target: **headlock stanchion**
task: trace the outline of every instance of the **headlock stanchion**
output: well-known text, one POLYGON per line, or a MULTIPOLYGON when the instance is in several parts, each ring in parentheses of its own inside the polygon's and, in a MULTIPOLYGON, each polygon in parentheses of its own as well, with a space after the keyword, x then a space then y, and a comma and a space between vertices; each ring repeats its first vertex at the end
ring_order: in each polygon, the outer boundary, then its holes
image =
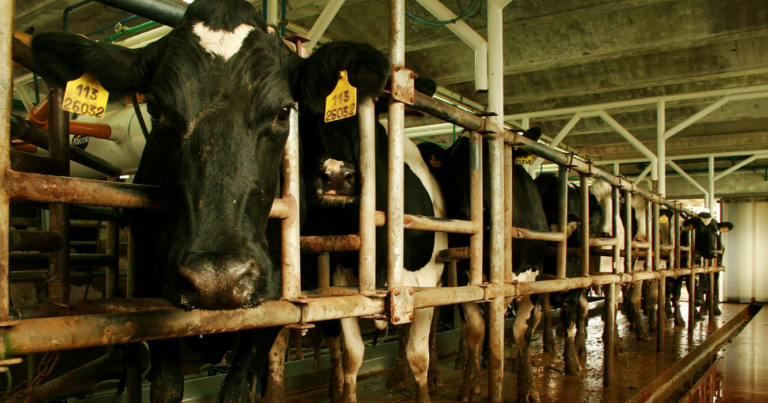
MULTIPOLYGON (((690 230, 690 246, 681 247, 681 213, 693 214, 676 204, 629 181, 596 168, 572 154, 565 154, 504 128, 498 116, 487 119, 414 91, 414 75, 405 66, 405 0, 391 0, 389 55, 392 63, 388 140, 389 156, 387 212, 375 211, 375 117, 373 101, 359 106, 361 195, 359 233, 333 237, 299 237, 299 142, 297 112, 290 112, 291 131, 283 155, 281 198, 275 199, 269 217, 282 219, 283 300, 266 302, 257 308, 218 312, 194 310, 187 313, 162 300, 106 300, 99 303, 69 301, 70 256, 69 249, 70 204, 122 208, 166 209, 157 187, 67 177, 69 164, 68 115, 61 110, 62 88, 52 88, 50 97, 51 157, 58 166, 59 176, 11 170, 10 156, 11 63, 0 64, 0 242, 0 367, 20 360, 12 358, 26 354, 120 344, 274 326, 307 325, 319 321, 352 317, 389 315, 388 320, 395 324, 411 322, 415 309, 470 302, 490 302, 490 346, 489 401, 500 402, 502 394, 505 301, 529 295, 605 286, 604 386, 613 386, 617 285, 650 280, 658 281, 657 350, 664 349, 666 278, 687 275, 691 295, 695 295, 695 274, 706 273, 711 277, 708 298, 710 316, 714 310, 714 272, 722 270, 717 261, 706 267, 694 268, 695 234, 690 230), (471 220, 464 221, 404 214, 404 110, 407 105, 468 130, 470 139, 471 220), (8 294, 9 278, 9 201, 51 203, 51 236, 38 245, 43 250, 49 250, 51 304, 13 309, 20 320, 12 320, 8 294), (557 228, 551 233, 513 227, 513 148, 559 164, 557 228), (405 228, 470 234, 470 247, 440 251, 440 260, 448 262, 449 281, 446 287, 403 288, 403 235, 405 228), (557 243, 556 279, 522 283, 513 280, 512 243, 516 237, 557 243), (611 184, 613 238, 589 238, 589 179, 611 184), (327 251, 359 251, 359 287, 331 287, 327 251), (578 248, 568 248, 568 170, 579 172, 581 189, 581 243, 578 248), (387 292, 376 290, 375 227, 387 226, 387 292), (319 253, 320 279, 318 290, 301 290, 299 265, 301 253, 319 253), (632 239, 632 197, 643 197, 646 207, 646 242, 632 239), (489 146, 490 223, 483 223, 483 142, 489 146), (589 274, 590 255, 611 257, 612 273, 589 274), (675 212, 669 223, 670 244, 662 245, 659 222, 661 205, 675 212), (456 287, 456 259, 470 258, 469 286, 456 287), (579 276, 567 278, 566 261, 568 255, 582 256, 579 276), (490 254, 490 283, 483 284, 483 245, 490 254), (646 258, 645 270, 633 271, 633 256, 646 258), (619 239, 620 214, 624 214, 625 239, 619 239), (490 226, 490 242, 483 241, 484 226, 490 226), (660 270, 662 257, 669 259, 667 270, 660 270), (689 263, 686 269, 680 268, 684 252, 689 263), (398 298, 405 290, 409 298, 398 298), (623 192, 623 212, 619 198, 623 192)), ((11 59, 13 0, 0 0, 0 59, 11 59)), ((117 222, 108 224, 108 296, 117 294, 117 222)), ((135 267, 129 265, 129 299, 135 293, 135 267)), ((692 296, 689 305, 689 335, 695 323, 695 305, 692 296)), ((128 371, 135 380, 138 363, 130 362, 128 371)), ((134 380, 130 386, 132 402, 137 398, 134 380)), ((492 14, 489 9, 489 23, 501 23, 492 14)), ((116 213, 109 220, 117 221, 120 215, 116 213)))

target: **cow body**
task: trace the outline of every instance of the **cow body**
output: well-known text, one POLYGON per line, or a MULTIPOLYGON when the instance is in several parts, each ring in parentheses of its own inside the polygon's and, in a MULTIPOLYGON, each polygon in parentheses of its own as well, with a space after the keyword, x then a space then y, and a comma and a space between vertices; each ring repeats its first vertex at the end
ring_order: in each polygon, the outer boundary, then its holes
MULTIPOLYGON (((136 92, 144 94, 153 126, 134 182, 159 186, 168 212, 130 211, 131 228, 137 245, 139 297, 164 297, 184 309, 223 310, 252 307, 281 297, 280 223, 267 219, 276 193, 282 152, 289 133, 289 120, 299 103, 310 102, 318 89, 335 85, 339 70, 347 70, 351 81, 359 84, 359 99, 364 100, 379 92, 389 69, 371 63, 382 52, 338 42, 306 60, 293 53, 278 36, 274 27, 267 26, 251 4, 243 0, 197 0, 189 8, 170 34, 142 49, 128 49, 117 45, 94 43, 78 35, 55 33, 36 35, 32 49, 46 81, 61 85, 88 73, 110 92, 113 101, 136 92), (309 69, 318 63, 326 66, 329 70, 309 69), (374 88, 364 85, 375 80, 374 88)), ((279 328, 240 332, 238 353, 223 384, 220 399, 225 402, 254 401, 257 379, 266 367, 267 357, 279 328)), ((180 402, 184 388, 176 339, 152 342, 152 402, 180 402)), ((204 336, 200 348, 212 351, 206 344, 232 345, 234 336, 204 336)))
MULTIPOLYGON (((470 168, 469 160, 470 142, 468 137, 460 137, 447 151, 426 143, 418 145, 425 160, 432 162, 430 166, 445 192, 449 218, 470 220, 470 168)), ((518 305, 514 328, 514 337, 520 348, 520 355, 512 370, 518 372, 518 401, 538 400, 538 393, 534 384, 530 356, 531 337, 542 315, 537 296, 524 296, 518 305)), ((480 384, 480 346, 486 333, 485 320, 478 304, 467 303, 461 305, 464 312, 464 326, 461 337, 466 339, 467 354, 465 363, 456 363, 465 367, 464 380, 460 390, 459 399, 477 401, 483 389, 480 384)), ((542 207, 542 202, 535 184, 525 168, 515 165, 513 169, 513 216, 513 226, 539 231, 547 231, 546 219, 542 207)), ((542 272, 542 263, 546 249, 546 242, 515 238, 513 242, 513 272, 518 281, 535 281, 537 275, 542 272)), ((490 177, 487 141, 483 141, 483 191, 485 242, 489 242, 490 204, 490 177)), ((450 248, 470 246, 470 236, 462 234, 449 234, 450 248)), ((457 264, 460 285, 468 284, 469 260, 460 260, 457 264)), ((485 276, 489 274, 489 257, 484 255, 483 267, 485 276)), ((533 130, 526 137, 538 139, 539 132, 533 130)))

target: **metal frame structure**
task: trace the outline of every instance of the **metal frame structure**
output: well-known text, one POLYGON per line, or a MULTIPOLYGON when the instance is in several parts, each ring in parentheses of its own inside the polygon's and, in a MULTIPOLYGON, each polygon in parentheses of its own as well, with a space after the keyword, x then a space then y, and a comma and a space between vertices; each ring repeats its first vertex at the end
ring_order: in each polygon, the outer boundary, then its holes
MULTIPOLYGON (((390 53, 393 66, 389 111, 389 202, 386 213, 375 210, 373 181, 364 179, 374 177, 373 149, 375 126, 372 102, 360 107, 360 170, 363 180, 359 233, 338 237, 299 237, 297 114, 291 113, 291 133, 283 155, 281 198, 275 200, 269 217, 283 219, 283 299, 267 302, 256 308, 221 312, 183 311, 162 300, 110 299, 86 303, 69 301, 69 241, 69 205, 165 209, 157 188, 65 177, 70 160, 67 154, 68 114, 61 113, 60 89, 52 89, 49 105, 51 112, 51 158, 58 166, 60 176, 14 171, 9 158, 11 81, 10 63, 1 64, 0 125, 0 235, 0 366, 19 362, 18 357, 26 354, 120 344, 274 326, 308 327, 315 321, 384 314, 392 324, 410 323, 415 309, 470 302, 490 302, 490 351, 489 402, 502 401, 505 298, 564 291, 607 284, 607 324, 612 329, 615 321, 616 284, 720 271, 722 266, 692 268, 694 247, 680 248, 679 221, 682 206, 637 186, 632 182, 598 169, 592 164, 527 139, 521 133, 503 128, 503 111, 502 2, 488 2, 489 38, 489 111, 496 115, 484 118, 413 91, 413 73, 405 68, 404 0, 391 0, 390 53), (471 131, 470 176, 472 180, 471 221, 449 220, 403 214, 403 172, 404 110, 406 105, 471 131), (8 204, 13 200, 52 203, 51 237, 57 237, 63 247, 51 252, 50 289, 53 305, 11 308, 9 304, 8 204), (590 239, 585 230, 580 248, 567 249, 566 209, 567 171, 578 171, 586 198, 587 178, 606 181, 613 187, 615 229, 619 220, 618 196, 620 189, 629 203, 633 196, 643 197, 653 212, 646 225, 654 228, 653 242, 638 243, 626 238, 626 268, 616 264, 621 254, 618 238, 590 239), (519 149, 559 164, 561 198, 557 232, 538 232, 513 226, 512 149, 519 149), (470 285, 414 289, 402 285, 403 232, 405 228, 471 234, 471 247, 440 252, 444 262, 470 257, 470 285), (360 250, 359 289, 329 287, 301 292, 299 258, 301 252, 319 253, 340 250, 360 250), (512 239, 523 238, 557 242, 557 279, 525 283, 515 282, 512 270, 512 239), (489 138, 491 189, 490 283, 482 283, 483 233, 482 210, 482 136, 489 138), (388 236, 388 290, 379 292, 375 285, 375 227, 386 225, 388 236), (595 246, 612 246, 613 273, 590 275, 589 258, 595 246), (659 206, 675 210, 674 244, 661 246, 658 235, 659 206), (565 261, 568 253, 582 256, 581 277, 566 278, 565 261), (654 256, 648 270, 632 271, 632 255, 654 256), (674 255, 675 269, 658 270, 661 254, 674 255), (683 250, 688 250, 689 269, 679 269, 683 250), (633 247, 646 250, 633 253, 633 247)), ((0 0, 0 59, 11 58, 13 0, 0 0)), ((612 386, 614 337, 611 330, 605 342, 605 386, 612 386)), ((114 298, 119 274, 115 266, 107 272, 109 296, 114 298)), ((108 255, 113 260, 116 253, 116 224, 109 224, 108 255)), ((138 401, 134 376, 129 378, 129 402, 138 401)), ((589 228, 589 214, 582 214, 582 230, 589 228)), ((659 326, 663 329, 664 308, 659 306, 659 326)), ((129 372, 136 375, 136 361, 129 372)), ((127 279, 135 278, 130 267, 127 279)), ((689 326, 694 323, 692 311, 689 326)))

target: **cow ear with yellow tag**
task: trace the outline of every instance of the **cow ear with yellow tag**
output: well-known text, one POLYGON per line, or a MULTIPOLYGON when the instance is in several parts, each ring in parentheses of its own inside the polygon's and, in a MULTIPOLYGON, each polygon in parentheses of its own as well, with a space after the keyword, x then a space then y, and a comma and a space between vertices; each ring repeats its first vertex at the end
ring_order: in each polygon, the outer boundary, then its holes
POLYGON ((533 156, 530 154, 523 154, 525 155, 520 155, 516 156, 514 161, 516 165, 531 165, 533 161, 533 156))
POLYGON ((105 113, 109 95, 108 91, 92 76, 85 74, 78 79, 67 82, 62 107, 63 110, 78 114, 102 119, 105 113))
POLYGON ((348 78, 347 70, 342 70, 339 74, 339 78, 335 88, 326 98, 326 102, 324 118, 325 123, 343 119, 356 115, 357 101, 357 89, 349 83, 348 78))

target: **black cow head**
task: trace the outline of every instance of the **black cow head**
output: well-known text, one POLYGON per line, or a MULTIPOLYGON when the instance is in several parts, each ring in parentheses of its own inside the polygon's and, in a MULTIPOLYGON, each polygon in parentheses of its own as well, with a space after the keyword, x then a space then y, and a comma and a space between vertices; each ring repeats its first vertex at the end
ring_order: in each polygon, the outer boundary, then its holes
POLYGON ((695 249, 700 253, 703 258, 710 259, 715 258, 717 253, 717 239, 720 231, 721 233, 723 228, 730 230, 733 228, 733 224, 726 222, 718 224, 709 213, 704 212, 695 217, 687 219, 682 224, 684 230, 689 231, 695 231, 696 238, 695 239, 696 244, 695 249))
MULTIPOLYGON (((273 263, 274 251, 270 252, 266 232, 268 217, 276 191, 282 152, 289 133, 289 117, 299 102, 310 101, 318 89, 335 85, 337 71, 347 69, 353 77, 370 66, 367 53, 357 53, 355 45, 333 44, 304 61, 290 50, 277 35, 274 28, 267 26, 251 4, 243 0, 199 0, 191 4, 171 34, 144 48, 135 50, 109 44, 95 43, 77 35, 56 33, 40 34, 33 39, 33 53, 47 80, 61 84, 89 72, 113 95, 119 97, 136 92, 145 94, 153 125, 137 176, 137 182, 158 185, 170 210, 141 235, 154 236, 147 246, 157 261, 153 263, 164 278, 164 293, 171 301, 189 307, 208 309, 230 309, 256 306, 262 301, 280 298, 280 266, 273 263), (325 66, 330 72, 313 70, 307 66, 325 66)), ((387 59, 379 52, 375 52, 381 61, 387 59)))

